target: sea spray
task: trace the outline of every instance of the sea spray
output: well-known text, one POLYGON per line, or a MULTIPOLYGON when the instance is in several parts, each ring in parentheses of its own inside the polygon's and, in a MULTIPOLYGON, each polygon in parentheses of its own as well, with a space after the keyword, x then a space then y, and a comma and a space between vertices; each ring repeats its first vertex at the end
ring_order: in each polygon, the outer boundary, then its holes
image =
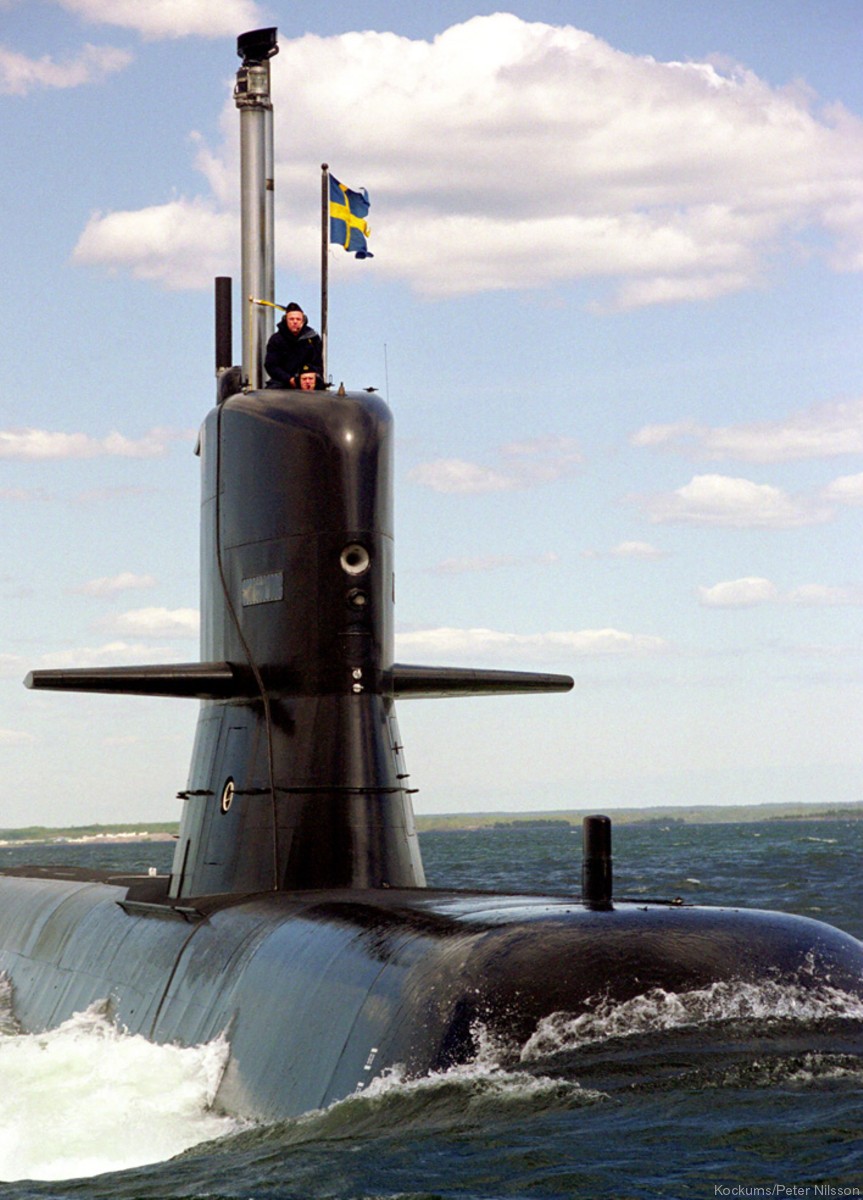
POLYGON ((55 1180, 76 1178, 163 1161, 195 1145, 239 1130, 238 1121, 214 1113, 211 1108, 229 1053, 225 1038, 192 1048, 153 1044, 141 1036, 120 1032, 108 1017, 104 1001, 74 1016, 55 1029, 39 1034, 10 1033, 8 1011, 0 1038, 0 1076, 4 1080, 0 1102, 0 1180, 9 1181, 26 1179, 55 1180))
POLYGON ((603 1093, 583 1086, 576 1080, 538 1076, 485 1063, 473 1062, 423 1076, 413 1077, 397 1066, 371 1081, 364 1090, 279 1126, 279 1136, 283 1145, 340 1138, 357 1139, 380 1137, 397 1128, 401 1137, 413 1132, 458 1128, 464 1130, 482 1126, 493 1120, 513 1120, 519 1112, 526 1118, 537 1112, 566 1111, 595 1105, 607 1099, 603 1093))
POLYGON ((863 1003, 860 998, 826 985, 815 989, 791 983, 766 982, 720 981, 705 988, 677 994, 657 987, 627 1001, 616 1003, 600 998, 591 1011, 576 1015, 559 1011, 542 1019, 535 1032, 522 1049, 521 1059, 527 1061, 614 1038, 635 1036, 654 1032, 724 1021, 754 1020, 760 1022, 783 1020, 806 1022, 835 1018, 863 1021, 863 1003))

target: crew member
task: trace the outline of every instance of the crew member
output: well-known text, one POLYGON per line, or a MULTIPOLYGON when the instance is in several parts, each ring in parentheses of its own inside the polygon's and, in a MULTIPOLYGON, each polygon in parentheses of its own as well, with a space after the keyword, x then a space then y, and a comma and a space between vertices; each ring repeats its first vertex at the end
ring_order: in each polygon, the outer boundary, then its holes
POLYGON ((303 366, 309 366, 321 377, 323 372, 322 343, 319 334, 308 325, 307 317, 299 305, 292 302, 287 307, 274 333, 268 341, 265 359, 265 370, 269 377, 267 388, 298 388, 298 374, 303 366))
POLYGON ((296 377, 299 390, 310 391, 325 390, 325 383, 315 367, 305 363, 300 369, 296 377))

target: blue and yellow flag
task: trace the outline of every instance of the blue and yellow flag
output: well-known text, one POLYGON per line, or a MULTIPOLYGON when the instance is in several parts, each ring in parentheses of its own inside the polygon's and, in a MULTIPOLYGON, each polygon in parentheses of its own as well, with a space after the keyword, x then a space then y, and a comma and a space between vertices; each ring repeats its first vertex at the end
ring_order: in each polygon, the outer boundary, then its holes
POLYGON ((374 257, 366 245, 371 231, 366 219, 370 205, 367 193, 364 188, 361 192, 352 191, 330 174, 329 183, 330 241, 342 245, 345 250, 354 252, 357 258, 367 258, 374 257))

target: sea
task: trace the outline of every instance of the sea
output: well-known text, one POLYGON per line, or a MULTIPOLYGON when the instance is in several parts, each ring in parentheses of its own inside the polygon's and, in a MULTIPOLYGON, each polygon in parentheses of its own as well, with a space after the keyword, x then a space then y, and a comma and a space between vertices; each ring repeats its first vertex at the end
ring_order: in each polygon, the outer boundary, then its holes
MULTIPOLYGON (((713 1197, 831 1197, 863 1195, 863 1002, 828 985, 809 994, 768 980, 761 985, 725 984, 678 995, 656 990, 623 1005, 602 1005, 588 1018, 560 1017, 513 1054, 485 1044, 471 1064, 420 1079, 395 1071, 358 1095, 274 1125, 241 1124, 212 1107, 228 1047, 221 1040, 199 1047, 156 1046, 112 1026, 99 1004, 38 1037, 17 1031, 7 993, 0 997, 0 1197, 93 1200, 330 1200, 647 1200, 713 1197)), ((817 820, 695 825, 667 821, 614 828, 615 895, 790 911, 821 919, 863 939, 863 820, 817 820)), ((420 844, 431 886, 579 894, 581 829, 556 824, 423 833, 420 844)), ((169 868, 170 843, 0 848, 0 865, 55 861, 130 871, 169 868)))

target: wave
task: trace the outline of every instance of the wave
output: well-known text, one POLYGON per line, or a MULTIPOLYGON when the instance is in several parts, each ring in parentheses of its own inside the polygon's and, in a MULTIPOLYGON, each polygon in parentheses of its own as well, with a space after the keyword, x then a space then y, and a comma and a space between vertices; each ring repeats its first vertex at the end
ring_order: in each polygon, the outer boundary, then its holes
POLYGON ((493 1119, 519 1120, 519 1115, 590 1107, 607 1099, 604 1093, 566 1078, 551 1078, 475 1062, 421 1077, 410 1077, 402 1067, 396 1067, 373 1080, 366 1088, 321 1110, 311 1112, 279 1126, 276 1134, 283 1145, 321 1139, 373 1137, 396 1128, 402 1133, 457 1127, 464 1130, 485 1125, 493 1119))
POLYGON ((749 1062, 739 1063, 721 1072, 711 1081, 703 1082, 701 1086, 711 1086, 717 1088, 770 1088, 779 1086, 789 1089, 812 1091, 817 1088, 842 1086, 858 1095, 863 1083, 863 1063, 858 1055, 812 1051, 794 1056, 760 1056, 749 1062))
POLYGON ((591 1011, 576 1015, 559 1011, 542 1019, 522 1049, 520 1057, 525 1062, 569 1051, 602 1041, 719 1022, 747 1020, 761 1022, 784 1020, 807 1022, 839 1017, 863 1022, 863 999, 829 986, 814 988, 770 981, 751 983, 740 981, 720 981, 705 988, 683 993, 672 993, 658 987, 622 1003, 600 998, 591 1011))
MULTIPOLYGON (((770 982, 755 984, 725 981, 679 995, 655 988, 627 1002, 600 1001, 592 1012, 580 1014, 557 1013, 543 1019, 520 1051, 477 1022, 472 1030, 478 1054, 471 1062, 422 1077, 412 1077, 398 1065, 371 1081, 362 1091, 265 1132, 286 1144, 322 1139, 376 1136, 389 1129, 426 1131, 445 1127, 468 1128, 494 1120, 516 1120, 539 1113, 589 1107, 611 1100, 614 1082, 600 1071, 601 1080, 612 1087, 590 1086, 572 1076, 596 1073, 586 1061, 573 1060, 564 1074, 555 1063, 553 1073, 543 1073, 543 1061, 587 1046, 709 1026, 713 1034, 732 1023, 736 1038, 744 1021, 753 1040, 740 1050, 747 1057, 758 1038, 774 1025, 805 1026, 808 1040, 812 1022, 836 1021, 863 1023, 863 1000, 835 988, 770 982)), ((862 1081, 863 1065, 857 1054, 798 1053, 776 1047, 776 1054, 763 1053, 750 1067, 765 1072, 765 1084, 783 1081, 805 1085, 831 1080, 862 1081)), ((651 1070, 642 1042, 626 1076, 634 1087, 638 1073, 651 1070)), ((732 1086, 731 1072, 711 1069, 702 1081, 707 1086, 732 1086)), ((693 1070, 705 1070, 699 1052, 690 1047, 693 1070)), ((661 1060, 668 1045, 658 1051, 661 1060)), ((759 1086, 754 1075, 748 1081, 759 1086)))
POLYGON ((474 1031, 477 1056, 470 1063, 416 1078, 400 1066, 388 1070, 354 1094, 323 1108, 271 1126, 239 1121, 214 1112, 212 1106, 230 1050, 225 1038, 191 1049, 157 1045, 117 1029, 109 1018, 107 1004, 95 1005, 50 1032, 24 1035, 14 1028, 0 980, 0 1069, 5 1084, 0 1105, 0 1180, 64 1180, 162 1163, 186 1152, 189 1168, 201 1156, 224 1162, 248 1154, 250 1162, 263 1161, 278 1148, 337 1142, 376 1144, 403 1137, 529 1125, 553 1115, 620 1102, 621 1095, 664 1087, 670 1058, 676 1066, 666 1086, 723 1089, 782 1085, 794 1089, 861 1087, 863 1062, 855 1051, 863 1016, 863 1000, 828 986, 814 988, 793 984, 724 982, 677 995, 657 988, 621 1004, 602 999, 589 1014, 556 1013, 544 1019, 524 1046, 512 1047, 478 1024, 474 1031), (834 1040, 824 1029, 837 1021, 850 1036, 834 1040), (777 1026, 784 1035, 767 1044, 764 1036, 777 1026), (811 1023, 822 1022, 820 1044, 811 1023), (598 1054, 571 1053, 598 1046, 598 1054))
POLYGON ((8 986, 0 995, 0 1076, 4 1080, 0 1105, 0 1177, 3 1181, 71 1179, 161 1162, 197 1144, 237 1132, 241 1125, 235 1119, 215 1114, 211 1108, 230 1050, 224 1038, 191 1049, 157 1044, 119 1030, 109 1017, 107 1002, 96 1004, 50 1031, 38 1034, 19 1033, 10 1018, 8 986))

